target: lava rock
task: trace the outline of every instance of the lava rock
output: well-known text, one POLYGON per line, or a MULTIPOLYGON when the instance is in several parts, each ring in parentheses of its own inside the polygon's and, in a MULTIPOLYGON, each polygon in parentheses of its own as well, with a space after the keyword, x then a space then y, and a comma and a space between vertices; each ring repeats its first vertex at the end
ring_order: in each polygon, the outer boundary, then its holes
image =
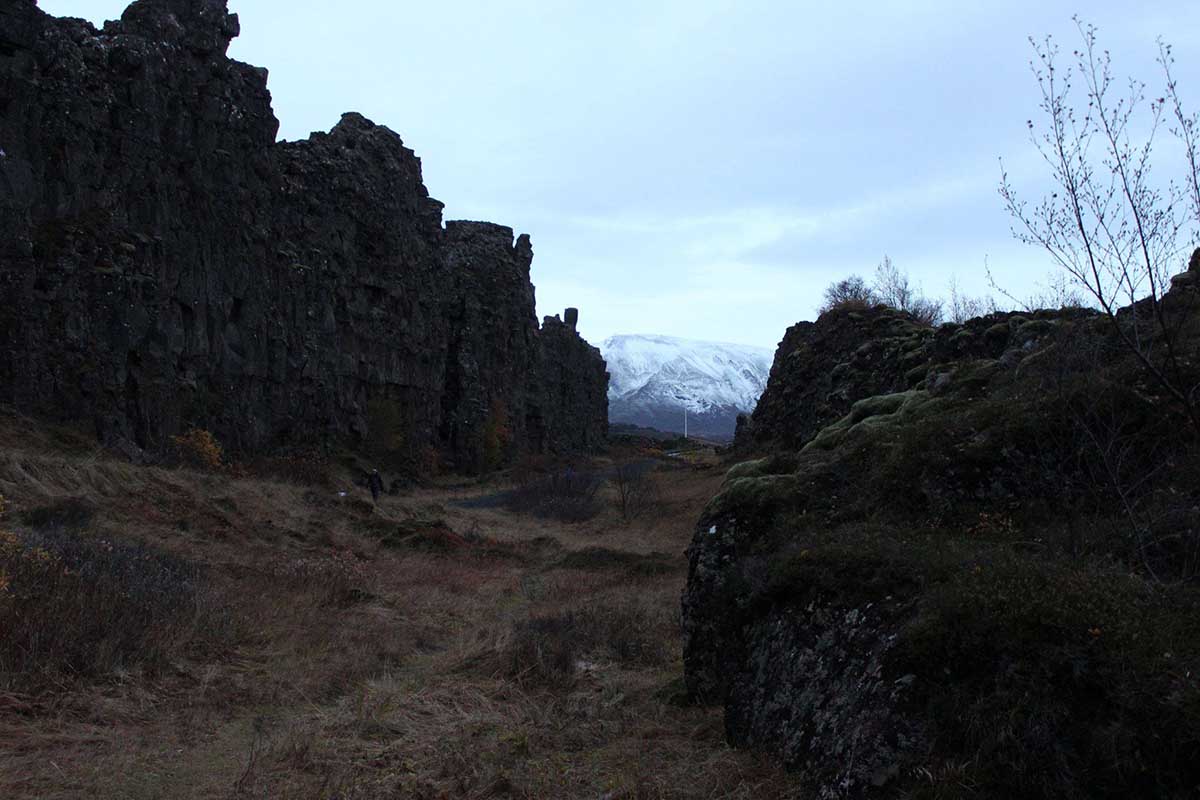
POLYGON ((410 454, 438 448, 465 469, 483 467, 486 426, 503 429, 502 459, 532 448, 594 446, 608 425, 604 361, 572 332, 538 330, 529 273, 532 247, 508 228, 480 223, 442 223, 442 204, 428 196, 419 160, 395 133, 355 113, 304 141, 278 143, 266 71, 228 58, 225 50, 240 28, 223 0, 139 0, 100 31, 83 20, 54 19, 29 0, 15 0, 0 7, 0 293, 0 401, 51 419, 91 421, 103 441, 127 441, 152 452, 189 427, 209 428, 232 452, 253 452, 281 445, 379 439, 378 409, 388 421, 386 435, 410 454), (547 392, 547 375, 557 369, 562 380, 593 383, 547 392))

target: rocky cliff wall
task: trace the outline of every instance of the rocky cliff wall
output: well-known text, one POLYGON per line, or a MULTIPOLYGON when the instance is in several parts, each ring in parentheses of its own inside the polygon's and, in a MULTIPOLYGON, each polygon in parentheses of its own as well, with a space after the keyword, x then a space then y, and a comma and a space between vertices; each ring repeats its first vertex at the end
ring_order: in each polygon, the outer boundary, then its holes
POLYGON ((544 318, 536 354, 534 403, 528 416, 528 436, 537 449, 553 451, 587 450, 597 447, 608 435, 607 396, 608 374, 599 350, 582 339, 576 332, 577 310, 567 309, 562 321, 556 316, 544 318), (606 418, 586 417, 571 412, 576 408, 596 408, 605 407, 606 418))
POLYGON ((392 131, 349 113, 330 133, 278 144, 265 71, 227 58, 226 50, 239 25, 222 0, 140 0, 100 31, 84 21, 50 18, 30 0, 0 3, 0 266, 0 401, 47 417, 91 421, 104 440, 125 439, 152 450, 189 425, 209 428, 230 447, 250 451, 297 442, 372 438, 372 408, 386 406, 389 431, 409 451, 442 446, 462 465, 479 466, 486 427, 502 427, 504 455, 525 449, 595 443, 576 431, 603 432, 607 416, 604 362, 572 331, 565 349, 560 329, 538 332, 529 273, 532 251, 528 238, 488 223, 450 223, 443 229, 440 203, 428 197, 418 159, 392 131), (544 392, 545 374, 555 368, 594 385, 544 392), (527 418, 537 419, 538 435, 529 437, 527 418))
POLYGON ((935 328, 922 324, 906 312, 882 305, 860 308, 838 308, 822 314, 816 322, 800 321, 788 329, 778 347, 766 388, 753 414, 739 427, 735 445, 743 453, 797 450, 812 439, 821 429, 850 413, 854 404, 863 399, 903 391, 932 382, 963 360, 998 359, 1008 350, 1010 362, 1022 351, 1013 348, 1029 345, 1055 321, 1094 316, 1085 309, 1034 312, 1026 315, 1004 312, 935 328))
POLYGON ((1200 574, 1200 442, 1182 407, 1123 343, 1136 334, 1162 366, 1169 342, 1178 358, 1177 386, 1200 387, 1200 252, 1191 271, 1175 277, 1156 314, 1143 303, 1120 311, 1117 322, 1083 309, 998 314, 931 329, 888 307, 835 310, 789 329, 779 349, 768 388, 737 444, 764 457, 735 465, 695 528, 682 607, 685 677, 693 697, 723 704, 729 741, 771 753, 803 775, 814 798, 960 796, 962 786, 978 787, 980 797, 1185 797, 1200 783, 1200 738, 1182 739, 1177 731, 1200 731, 1200 688, 1172 689, 1177 661, 1200 666, 1200 646, 1181 654, 1163 644, 1195 621, 1200 597, 1182 586, 1200 574))

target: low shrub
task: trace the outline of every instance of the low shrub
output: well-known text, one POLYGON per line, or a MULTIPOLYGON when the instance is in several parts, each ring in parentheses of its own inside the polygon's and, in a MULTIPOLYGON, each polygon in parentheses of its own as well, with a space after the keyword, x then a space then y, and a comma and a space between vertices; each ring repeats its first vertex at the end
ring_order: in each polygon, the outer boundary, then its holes
POLYGON ((224 465, 224 456, 222 447, 212 433, 204 429, 194 428, 181 435, 172 437, 172 442, 177 456, 182 463, 192 468, 213 471, 221 470, 224 465))
POLYGON ((314 593, 322 605, 345 606, 370 598, 371 594, 369 590, 370 578, 366 563, 357 557, 352 551, 335 549, 325 558, 296 558, 285 561, 277 566, 273 577, 291 587, 314 593))
POLYGON ((579 658, 579 634, 574 614, 561 614, 550 616, 538 616, 516 622, 512 626, 512 639, 503 655, 507 674, 522 684, 556 687, 568 685, 574 678, 579 658))
POLYGON ((524 685, 560 688, 572 683, 580 666, 589 659, 613 661, 623 665, 663 664, 670 656, 666 644, 671 638, 662 632, 673 623, 663 609, 651 609, 632 601, 616 604, 604 604, 547 615, 531 616, 513 623, 511 639, 502 654, 505 673, 524 685))
POLYGON ((582 522, 594 517, 600 512, 600 504, 597 496, 604 479, 594 474, 568 468, 544 477, 530 477, 506 495, 505 504, 510 511, 532 513, 538 516, 553 518, 566 522, 582 522))
POLYGON ((58 526, 42 530, 0 531, 0 687, 21 688, 66 675, 100 676, 117 669, 138 666, 152 670, 164 663, 173 652, 187 644, 226 637, 229 632, 229 618, 217 608, 194 565, 139 545, 83 535, 58 526))
POLYGON ((20 521, 26 525, 37 529, 56 528, 63 528, 75 530, 83 529, 90 524, 97 510, 96 506, 85 498, 68 497, 56 500, 45 505, 28 509, 20 514, 20 521))
POLYGON ((615 491, 615 501, 617 509, 623 520, 628 521, 647 515, 661 506, 661 499, 657 483, 652 473, 655 465, 652 461, 643 460, 618 464, 613 470, 609 480, 615 491))
POLYGON ((400 461, 408 446, 408 427, 402 405, 395 399, 383 397, 374 397, 367 404, 367 421, 369 449, 376 458, 389 465, 395 465, 400 461))
POLYGON ((419 449, 413 465, 416 476, 426 479, 432 479, 440 475, 443 469, 443 459, 441 451, 433 445, 426 445, 419 449))
POLYGON ((483 429, 482 452, 483 469, 489 471, 497 469, 504 461, 512 442, 513 437, 507 408, 503 401, 497 398, 492 403, 488 417, 483 429))
POLYGON ((929 679, 923 691, 939 746, 974 757, 978 782, 1020 797, 1115 796, 1182 797, 1200 785, 1200 688, 1195 679, 1200 653, 1195 644, 1200 628, 1195 616, 1194 592, 1152 585, 1119 572, 1036 563, 1015 557, 992 564, 983 564, 928 593, 897 651, 897 659, 929 679))

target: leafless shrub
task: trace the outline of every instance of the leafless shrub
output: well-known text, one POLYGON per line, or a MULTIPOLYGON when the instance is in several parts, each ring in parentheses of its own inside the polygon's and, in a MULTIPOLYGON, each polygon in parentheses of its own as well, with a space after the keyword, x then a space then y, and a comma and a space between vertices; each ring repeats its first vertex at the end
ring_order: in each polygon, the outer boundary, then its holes
POLYGON ((825 290, 820 313, 840 308, 865 308, 874 305, 878 302, 873 290, 861 276, 852 275, 829 285, 825 290))
POLYGON ((57 528, 0 533, 0 686, 27 686, 60 675, 100 676, 121 667, 161 665, 175 649, 190 641, 221 640, 229 631, 230 620, 216 604, 194 565, 141 546, 57 528))
POLYGON ((912 285, 906 271, 899 269, 886 254, 876 269, 875 281, 872 290, 874 296, 884 304, 911 314, 921 323, 932 326, 940 323, 943 315, 943 302, 925 297, 918 288, 912 285))
MULTIPOLYGON (((1010 291, 994 276, 989 267, 985 267, 989 286, 997 293, 1008 301, 1011 308, 1031 313, 1043 309, 1055 310, 1087 307, 1091 305, 1085 296, 1073 283, 1069 276, 1056 272, 1050 273, 1042 283, 1035 284, 1035 288, 1023 297, 1010 291)), ((991 298, 991 307, 987 314, 1002 310, 991 298)))
POLYGON ((617 508, 623 520, 627 521, 648 514, 658 506, 660 501, 658 486, 652 473, 655 465, 652 461, 622 462, 613 469, 610 481, 614 488, 617 508))
POLYGON ((1000 310, 994 299, 988 296, 975 297, 963 293, 956 278, 952 277, 948 289, 948 299, 945 305, 948 321, 961 324, 968 320, 994 313, 1000 310))
POLYGON ((943 303, 939 300, 921 297, 916 299, 908 308, 903 309, 912 315, 918 322, 931 327, 940 324, 943 319, 943 303))
POLYGON ((906 272, 896 267, 887 255, 877 267, 874 283, 869 285, 861 276, 853 275, 832 284, 826 288, 820 314, 835 309, 862 309, 881 304, 909 313, 921 323, 932 326, 939 323, 943 316, 943 303, 939 300, 928 298, 911 284, 906 272))
POLYGON ((1059 47, 1049 36, 1041 42, 1031 39, 1035 54, 1031 66, 1040 89, 1044 126, 1028 123, 1032 141, 1046 163, 1055 188, 1034 207, 1022 200, 1004 172, 999 191, 1014 222, 1014 235, 1023 242, 1041 247, 1049 254, 1069 284, 1092 300, 1111 322, 1114 333, 1152 381, 1183 408, 1194 430, 1200 434, 1200 385, 1181 351, 1181 336, 1195 300, 1169 309, 1165 301, 1172 275, 1185 261, 1185 249, 1195 244, 1200 225, 1200 118, 1184 111, 1172 72, 1171 47, 1160 43, 1159 61, 1166 81, 1165 93, 1147 103, 1145 84, 1131 79, 1125 92, 1114 79, 1109 54, 1098 47, 1095 27, 1075 19, 1083 43, 1065 70, 1059 62, 1059 47), (1182 180, 1163 183, 1152 174, 1153 154, 1157 135, 1165 124, 1181 144, 1184 155, 1182 180), (1117 313, 1125 306, 1134 306, 1131 313, 1117 313), (1074 88, 1077 82, 1082 84, 1082 98, 1074 88))
POLYGON ((505 504, 509 510, 530 513, 567 522, 580 522, 590 519, 600 512, 600 505, 597 495, 604 480, 592 473, 566 468, 541 477, 531 476, 506 495, 505 504))
POLYGON ((919 297, 919 293, 910 285, 907 273, 897 268, 889 256, 885 255, 880 263, 876 268, 875 279, 872 291, 880 302, 898 309, 906 309, 919 297))

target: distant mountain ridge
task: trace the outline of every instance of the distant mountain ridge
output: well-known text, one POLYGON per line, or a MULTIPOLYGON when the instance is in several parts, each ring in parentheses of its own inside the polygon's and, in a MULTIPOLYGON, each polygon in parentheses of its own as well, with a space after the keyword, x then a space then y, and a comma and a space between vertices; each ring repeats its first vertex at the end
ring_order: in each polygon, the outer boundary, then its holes
POLYGON ((666 431, 683 432, 685 408, 689 432, 697 435, 723 439, 732 438, 738 413, 752 413, 766 385, 774 354, 772 349, 743 345, 691 340, 665 335, 614 335, 600 344, 609 372, 609 420, 614 423, 629 423, 666 431))

